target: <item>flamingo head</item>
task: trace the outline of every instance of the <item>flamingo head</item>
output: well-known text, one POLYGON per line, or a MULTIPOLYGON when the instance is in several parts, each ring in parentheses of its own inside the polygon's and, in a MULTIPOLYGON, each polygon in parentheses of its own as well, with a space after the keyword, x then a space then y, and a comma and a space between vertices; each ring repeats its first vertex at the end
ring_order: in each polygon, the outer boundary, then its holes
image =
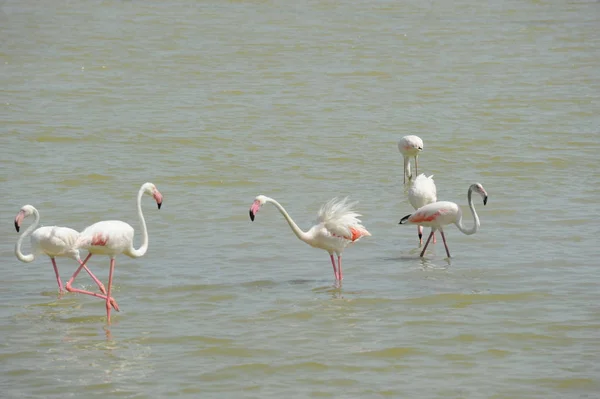
POLYGON ((153 197, 157 203, 158 209, 160 209, 162 204, 163 198, 162 194, 161 194, 153 183, 148 183, 143 184, 143 189, 144 193, 149 195, 153 197))
POLYGON ((411 156, 415 156, 424 149, 424 145, 422 139, 417 136, 412 135, 410 136, 406 136, 402 138, 398 144, 399 151, 405 155, 411 156))
POLYGON ((487 203, 488 195, 486 191, 480 183, 476 183, 471 186, 473 190, 474 191, 481 195, 481 198, 482 196, 484 207, 487 203))
POLYGON ((19 232, 21 224, 25 218, 33 214, 35 209, 32 205, 26 205, 21 208, 21 209, 15 218, 14 225, 17 232, 19 232))
POLYGON ((263 195, 258 195, 255 199, 249 210, 249 214, 251 221, 254 221, 255 216, 258 211, 259 211, 261 206, 265 204, 267 200, 267 197, 263 195))

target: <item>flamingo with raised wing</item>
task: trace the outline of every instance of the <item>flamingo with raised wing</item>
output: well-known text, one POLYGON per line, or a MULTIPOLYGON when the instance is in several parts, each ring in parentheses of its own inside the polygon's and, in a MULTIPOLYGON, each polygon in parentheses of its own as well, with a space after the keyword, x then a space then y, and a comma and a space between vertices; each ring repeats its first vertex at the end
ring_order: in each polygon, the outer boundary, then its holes
POLYGON ((142 244, 137 250, 133 246, 134 229, 130 224, 117 220, 111 220, 98 222, 88 227, 81 232, 80 236, 75 245, 78 249, 86 249, 89 253, 84 262, 84 265, 93 254, 109 255, 110 259, 110 265, 107 296, 103 296, 87 291, 72 288, 71 285, 83 266, 83 265, 78 268, 66 285, 66 289, 71 292, 76 292, 106 299, 107 323, 110 324, 110 314, 111 308, 108 299, 111 293, 116 256, 122 254, 135 258, 143 256, 147 251, 149 243, 147 228, 141 207, 141 199, 144 194, 152 196, 155 200, 160 210, 163 197, 154 184, 150 183, 145 183, 141 187, 137 195, 137 211, 140 224, 142 228, 142 244))
POLYGON ((398 150, 402 153, 403 157, 404 165, 403 171, 404 175, 403 182, 405 185, 407 176, 410 179, 412 176, 410 165, 410 158, 414 156, 415 164, 415 175, 419 174, 418 173, 418 157, 419 153, 423 150, 423 142, 421 138, 417 136, 413 135, 409 135, 401 138, 398 144, 398 150))
MULTIPOLYGON (((59 289, 61 295, 64 291, 63 285, 59 273, 55 258, 58 257, 68 257, 77 261, 86 271, 95 282, 103 294, 107 294, 104 286, 85 265, 81 260, 79 250, 74 247, 79 236, 79 232, 71 228, 56 226, 45 226, 37 228, 40 222, 40 215, 37 209, 31 205, 25 205, 20 210, 16 216, 14 222, 15 229, 19 233, 22 222, 29 216, 34 215, 34 222, 20 236, 15 246, 15 255, 21 261, 27 263, 32 262, 36 256, 42 253, 50 257, 54 270, 59 289), (26 255, 22 253, 21 248, 23 241, 27 236, 30 236, 31 247, 32 253, 26 255)), ((116 302, 114 305, 117 308, 116 302)))
POLYGON ((472 197, 473 190, 483 198, 483 204, 486 205, 488 197, 487 193, 481 184, 475 183, 470 186, 468 190, 468 204, 474 219, 474 224, 472 228, 468 229, 463 226, 462 219, 462 212, 460 208, 456 203, 445 201, 441 201, 429 204, 422 207, 412 214, 405 216, 400 220, 399 224, 414 224, 433 228, 419 257, 423 257, 427 247, 435 231, 439 230, 442 237, 448 258, 450 258, 450 254, 444 233, 443 226, 451 224, 455 224, 460 231, 467 235, 475 234, 479 229, 480 225, 480 221, 473 204, 472 197))
POLYGON ((259 194, 255 199, 249 211, 249 218, 253 221, 261 206, 267 203, 273 204, 285 218, 295 235, 301 240, 313 247, 325 250, 329 253, 336 280, 342 280, 343 276, 341 259, 343 251, 348 244, 358 241, 361 237, 372 236, 361 223, 360 215, 353 210, 356 202, 350 203, 347 198, 340 200, 334 198, 322 206, 318 214, 318 223, 305 232, 299 228, 286 211, 276 200, 259 194), (333 254, 337 254, 337 268, 333 254))
MULTIPOLYGON (((413 207, 416 210, 424 206, 437 201, 437 189, 432 175, 428 177, 424 174, 419 174, 414 180, 410 178, 409 182, 410 186, 408 192, 408 198, 410 203, 413 207)), ((419 241, 419 245, 422 245, 422 235, 423 227, 420 225, 417 226, 419 241)), ((435 233, 433 239, 435 244, 435 233)))

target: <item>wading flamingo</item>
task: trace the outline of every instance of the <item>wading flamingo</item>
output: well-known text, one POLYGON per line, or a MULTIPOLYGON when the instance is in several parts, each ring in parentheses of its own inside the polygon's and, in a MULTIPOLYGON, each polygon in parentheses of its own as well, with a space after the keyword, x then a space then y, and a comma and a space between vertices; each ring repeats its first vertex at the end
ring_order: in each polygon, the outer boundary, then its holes
POLYGON ((71 228, 55 226, 46 226, 38 228, 40 217, 38 210, 31 205, 24 205, 15 217, 14 225, 17 232, 20 232, 20 227, 24 219, 34 214, 34 223, 27 228, 19 238, 15 246, 15 255, 21 261, 27 263, 32 262, 36 256, 43 253, 50 257, 53 265, 60 294, 64 292, 63 286, 55 259, 55 257, 68 257, 77 261, 86 271, 95 282, 103 294, 106 294, 105 287, 81 261, 79 251, 74 246, 79 236, 79 232, 71 228), (24 255, 21 251, 21 247, 23 240, 30 235, 32 254, 24 255))
POLYGON ((415 161, 415 175, 419 174, 418 173, 418 157, 419 153, 423 150, 423 143, 422 139, 417 136, 413 135, 409 135, 401 138, 398 144, 398 150, 402 153, 404 162, 404 166, 403 170, 404 176, 403 183, 406 184, 406 178, 412 176, 410 166, 410 157, 414 157, 415 161))
POLYGON ((359 216, 353 209, 357 202, 349 203, 347 198, 340 200, 334 198, 322 206, 318 214, 318 223, 306 232, 302 231, 292 219, 283 207, 275 200, 260 194, 255 199, 249 211, 249 218, 253 221, 261 206, 267 203, 272 203, 285 218, 295 235, 301 240, 313 247, 326 250, 330 255, 334 273, 336 280, 342 280, 343 276, 341 258, 344 248, 362 237, 371 235, 361 223, 359 216), (337 253, 338 264, 337 269, 334 258, 333 253, 337 253))
POLYGON ((430 240, 436 230, 440 231, 444 244, 448 258, 450 258, 450 253, 446 241, 443 229, 443 226, 454 223, 460 231, 467 235, 471 235, 476 233, 480 226, 480 222, 472 201, 472 192, 474 191, 481 195, 483 199, 483 204, 486 205, 488 196, 487 193, 481 184, 475 183, 469 187, 467 196, 470 209, 474 219, 474 226, 470 229, 466 229, 462 223, 462 213, 460 208, 456 203, 445 201, 441 201, 429 204, 422 207, 412 214, 406 216, 401 219, 399 224, 404 224, 408 223, 426 226, 433 228, 419 257, 423 257, 430 240))
MULTIPOLYGON (((420 174, 414 179, 409 179, 410 186, 408 192, 408 198, 410 203, 413 207, 416 210, 426 205, 437 201, 437 190, 432 175, 428 177, 424 174, 420 174)), ((423 229, 421 225, 417 226, 418 229, 419 245, 422 245, 422 233, 423 229)), ((434 234, 433 239, 435 244, 435 236, 434 234)))
POLYGON ((99 297, 106 300, 107 318, 107 323, 110 324, 110 313, 111 309, 109 299, 111 292, 116 256, 120 254, 124 254, 130 257, 135 258, 143 256, 146 252, 148 248, 148 234, 141 207, 141 199, 144 194, 150 195, 155 199, 159 209, 161 208, 162 200, 162 195, 153 183, 145 183, 141 187, 137 195, 137 211, 142 230, 142 243, 140 249, 134 249, 133 244, 134 230, 132 226, 122 221, 114 220, 102 221, 94 224, 88 227, 80 233, 80 236, 75 246, 80 249, 86 249, 89 253, 84 261, 84 265, 93 254, 101 254, 110 256, 110 265, 108 285, 108 290, 105 296, 82 290, 72 288, 71 285, 83 266, 83 265, 78 268, 66 285, 66 289, 71 292, 76 292, 99 297))

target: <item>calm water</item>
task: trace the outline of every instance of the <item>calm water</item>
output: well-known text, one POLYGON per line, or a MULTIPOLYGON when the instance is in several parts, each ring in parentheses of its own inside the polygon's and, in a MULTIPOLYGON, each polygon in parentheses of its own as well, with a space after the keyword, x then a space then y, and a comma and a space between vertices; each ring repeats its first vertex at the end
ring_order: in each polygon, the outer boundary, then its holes
MULTIPOLYGON (((600 289, 599 246, 600 146, 600 3, 589 1, 422 2, 362 1, 92 1, 34 2, 3 0, 0 21, 1 46, 0 271, 0 364, 2 397, 247 398, 596 398, 600 397, 600 289), (149 197, 142 202, 150 234, 150 250, 142 259, 118 258, 114 294, 122 310, 107 329, 103 301, 71 294, 58 299, 50 261, 44 256, 27 265, 15 259, 13 217, 28 202, 39 208, 44 225, 65 225, 79 230, 102 219, 122 219, 137 227, 134 196, 143 182, 153 181, 166 197, 160 212, 149 197), (450 228, 447 235, 454 258, 448 263, 440 241, 423 261, 418 258, 416 228, 396 224, 411 208, 402 190, 402 161, 395 142, 405 134, 417 134, 426 142, 419 169, 435 176, 439 198, 465 204, 468 185, 480 181, 491 195, 486 208, 477 203, 483 229, 472 237, 450 228), (320 205, 331 197, 349 195, 360 201, 359 209, 372 236, 345 250, 344 285, 336 288, 327 254, 299 242, 273 207, 264 207, 253 224, 248 217, 248 208, 259 193, 277 198, 304 229, 310 228, 320 205)), ((109 258, 97 256, 88 265, 106 283, 109 258)), ((58 261, 64 281, 76 269, 74 261, 58 261)), ((93 282, 82 274, 76 285, 93 290, 93 282)))

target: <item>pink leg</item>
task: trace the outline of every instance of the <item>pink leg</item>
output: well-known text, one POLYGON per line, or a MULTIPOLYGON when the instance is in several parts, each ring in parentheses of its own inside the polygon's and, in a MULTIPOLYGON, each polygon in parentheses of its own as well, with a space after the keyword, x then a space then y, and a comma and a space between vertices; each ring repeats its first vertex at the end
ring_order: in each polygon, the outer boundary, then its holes
POLYGON ((339 280, 341 280, 343 279, 342 264, 341 259, 341 255, 338 255, 338 266, 339 280))
POLYGON ((444 244, 448 258, 452 257, 450 255, 450 254, 446 241, 446 239, 443 231, 441 229, 440 232, 442 236, 444 244))
POLYGON ((423 257, 429 243, 431 239, 434 234, 434 233, 433 229, 429 236, 422 251, 420 255, 420 257, 423 257))
MULTIPOLYGON (((103 295, 88 291, 72 288, 71 285, 81 270, 82 268, 86 267, 85 264, 92 255, 91 252, 81 264, 69 280, 66 285, 66 290, 70 292, 74 292, 89 295, 96 297, 101 298, 106 300, 107 295, 103 295)), ((119 311, 118 305, 114 299, 110 297, 110 302, 115 309, 115 310, 119 311)))
POLYGON ((115 259, 111 257, 110 266, 108 285, 108 290, 106 298, 107 321, 107 324, 111 325, 110 324, 110 320, 111 304, 110 299, 109 301, 112 285, 113 276, 115 264, 115 259))
POLYGON ((419 245, 422 245, 423 244, 422 239, 422 234, 423 236, 422 232, 423 230, 422 226, 417 226, 418 232, 419 241, 419 245))
POLYGON ((85 262, 82 262, 79 258, 78 261, 79 263, 95 282, 98 286, 101 292, 106 295, 106 290, 104 286, 101 282, 89 269, 85 264, 87 261, 88 258, 89 260, 90 255, 88 255, 85 262))
POLYGON ((330 254, 330 258, 332 263, 334 273, 336 280, 339 280, 335 262, 333 254, 330 254))
POLYGON ((435 245, 436 241, 436 237, 434 232, 433 238, 433 242, 435 245))
POLYGON ((59 275, 58 269, 54 257, 51 257, 51 259, 54 269, 58 285, 59 289, 59 294, 62 294, 64 291, 63 285, 59 275))

